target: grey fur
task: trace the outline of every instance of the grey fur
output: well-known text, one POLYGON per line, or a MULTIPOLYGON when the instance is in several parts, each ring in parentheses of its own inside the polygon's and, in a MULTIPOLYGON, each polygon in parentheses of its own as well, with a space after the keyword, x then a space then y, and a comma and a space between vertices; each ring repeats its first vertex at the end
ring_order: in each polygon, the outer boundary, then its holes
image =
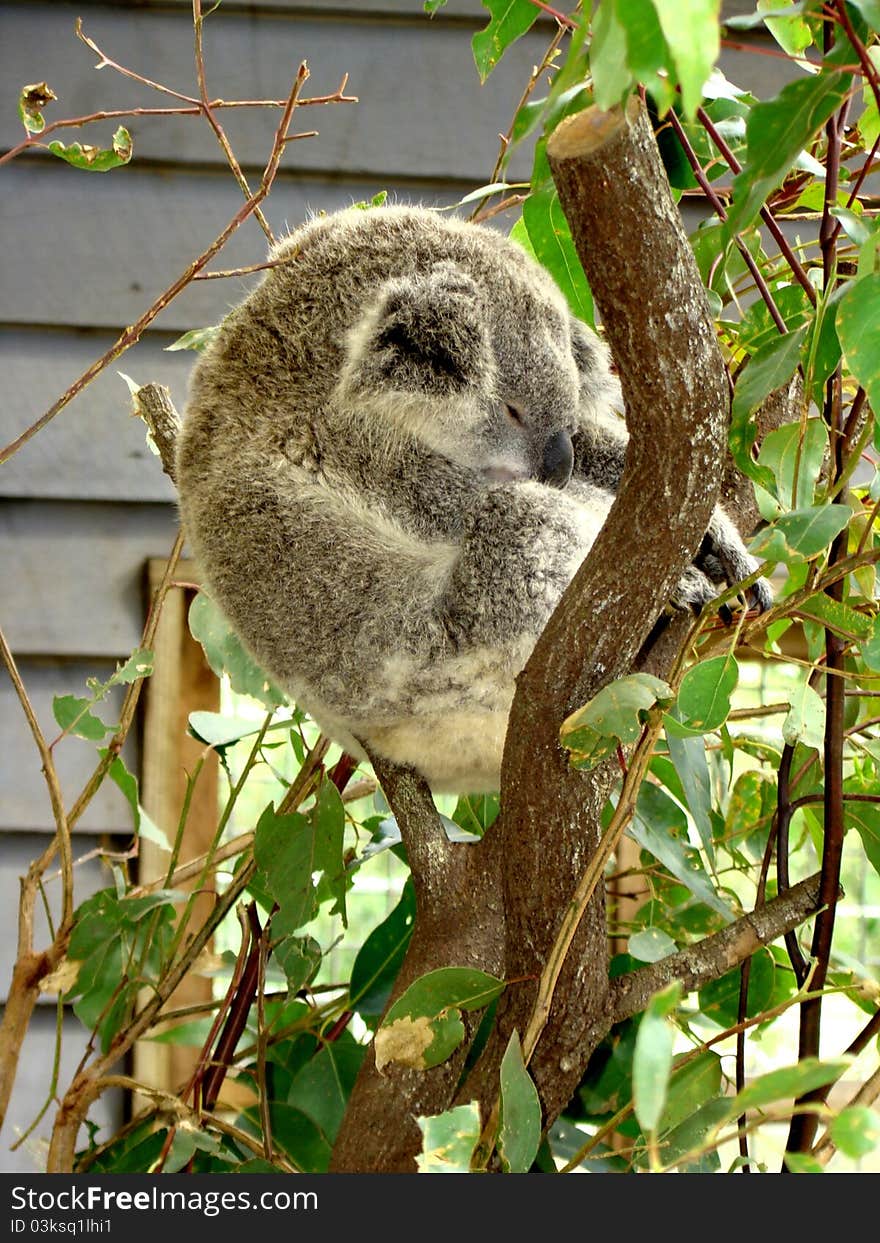
MULTIPOLYGON (((520 248, 497 233, 419 208, 391 207, 364 212, 354 209, 314 220, 280 243, 275 257, 287 257, 229 317, 195 369, 176 459, 183 524, 211 592, 254 655, 331 736, 356 755, 370 750, 421 770, 436 790, 476 791, 497 788, 504 732, 515 681, 547 619, 602 525, 621 471, 626 432, 611 410, 617 391, 604 345, 572 317, 554 283, 520 248)), ((678 603, 698 607, 716 592, 708 575, 732 582, 755 567, 733 526, 719 509, 696 563, 679 584, 678 603)), ((770 594, 762 583, 756 601, 766 607, 770 594)))

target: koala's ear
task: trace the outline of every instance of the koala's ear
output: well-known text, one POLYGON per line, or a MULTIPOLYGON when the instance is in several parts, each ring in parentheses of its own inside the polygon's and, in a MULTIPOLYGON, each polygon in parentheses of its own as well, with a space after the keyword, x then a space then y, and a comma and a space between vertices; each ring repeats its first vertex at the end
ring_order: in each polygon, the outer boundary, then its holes
POLYGON ((423 392, 438 395, 458 393, 475 385, 485 389, 491 386, 493 363, 482 294, 472 278, 450 261, 436 263, 426 274, 389 280, 378 291, 377 301, 350 333, 342 380, 343 388, 364 391, 423 392))

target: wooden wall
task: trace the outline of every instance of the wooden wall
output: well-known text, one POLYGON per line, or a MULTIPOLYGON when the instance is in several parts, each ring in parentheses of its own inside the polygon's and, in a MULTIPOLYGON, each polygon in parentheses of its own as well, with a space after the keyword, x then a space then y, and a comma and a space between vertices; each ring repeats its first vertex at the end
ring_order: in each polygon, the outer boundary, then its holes
MULTIPOLYGON (((519 94, 555 27, 544 20, 506 56, 486 87, 480 87, 471 59, 470 35, 486 21, 478 0, 453 0, 431 21, 423 14, 421 0, 226 0, 204 23, 210 94, 230 98, 283 97, 302 58, 312 71, 305 94, 333 93, 345 72, 360 104, 302 109, 298 125, 321 136, 291 144, 265 214, 279 233, 316 211, 336 208, 387 189, 395 199, 449 204, 488 179, 519 94)), ((202 282, 172 303, 135 348, 94 383, 0 471, 0 618, 42 722, 50 732, 52 695, 83 692, 86 676, 104 677, 137 644, 144 616, 144 567, 149 558, 167 555, 177 527, 172 488, 145 446, 142 425, 128 416, 128 392, 118 373, 165 383, 181 408, 192 354, 163 352, 181 331, 216 322, 247 289, 247 280, 202 282)), ((48 156, 28 153, 0 170, 3 243, 0 273, 0 442, 5 444, 31 423, 156 297, 232 216, 242 200, 208 128, 194 118, 132 118, 135 158, 130 166, 104 175, 84 173, 48 156)), ((73 36, 75 17, 111 59, 187 93, 195 92, 189 0, 47 3, 0 3, 0 150, 21 140, 15 100, 22 84, 47 81, 59 98, 48 119, 165 101, 110 69, 94 70, 95 56, 73 36)), ((0 676, 0 987, 5 989, 14 937, 17 878, 47 839, 52 820, 37 757, 9 682, 0 676)), ((54 1010, 41 1006, 0 1148, 0 1171, 33 1169, 40 1156, 7 1148, 40 1105, 53 1043, 54 1010)), ((278 115, 244 108, 223 113, 233 146, 248 175, 259 175, 278 115)), ((88 854, 105 838, 130 832, 129 809, 114 787, 104 787, 76 828, 76 856, 88 854)), ((90 744, 69 738, 59 750, 59 769, 68 801, 76 795, 94 760, 90 744)), ((236 234, 218 262, 224 268, 260 262, 266 239, 252 220, 236 234)), ((728 71, 744 84, 757 86, 779 63, 748 61, 728 71)), ((82 1039, 75 1020, 65 1019, 64 1069, 76 1064, 82 1039)), ((81 869, 79 899, 109 880, 95 861, 81 869)), ((106 1099, 96 1120, 117 1122, 122 1103, 106 1099)), ((133 738, 127 760, 138 768, 138 739, 133 738)), ((528 175, 525 154, 511 172, 528 175)), ((115 123, 105 122, 99 131, 106 143, 115 123)))

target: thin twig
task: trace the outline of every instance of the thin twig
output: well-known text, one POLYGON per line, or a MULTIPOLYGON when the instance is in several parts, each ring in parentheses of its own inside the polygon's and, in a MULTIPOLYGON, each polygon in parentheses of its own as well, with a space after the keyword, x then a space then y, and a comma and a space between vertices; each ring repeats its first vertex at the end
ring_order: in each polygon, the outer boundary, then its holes
POLYGON ((132 345, 137 342, 144 331, 167 305, 189 284, 197 273, 203 270, 245 220, 250 216, 268 194, 277 172, 287 131, 302 87, 309 76, 307 67, 304 61, 300 67, 277 128, 271 152, 258 189, 241 207, 214 240, 154 302, 131 327, 126 328, 113 345, 75 381, 40 418, 0 452, 0 466, 9 459, 62 410, 101 372, 132 345))

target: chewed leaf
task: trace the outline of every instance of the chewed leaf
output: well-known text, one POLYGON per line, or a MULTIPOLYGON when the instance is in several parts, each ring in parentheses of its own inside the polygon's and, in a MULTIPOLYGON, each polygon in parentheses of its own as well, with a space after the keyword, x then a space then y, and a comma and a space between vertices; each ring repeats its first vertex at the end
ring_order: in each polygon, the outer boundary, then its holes
POLYGON ((58 98, 45 81, 24 86, 20 92, 18 108, 21 121, 28 133, 41 133, 45 127, 45 121, 42 115, 42 109, 58 98))
POLYGON ((655 706, 666 707, 673 703, 674 695, 668 684, 652 675, 640 673, 624 677, 604 688, 585 705, 567 718, 560 730, 560 742, 571 754, 571 765, 580 768, 591 768, 607 757, 615 754, 618 746, 634 742, 638 738, 648 714, 655 706))
POLYGON ((58 724, 64 732, 92 741, 101 741, 114 727, 106 724, 90 711, 94 701, 69 695, 53 697, 53 713, 58 724))
POLYGON ((481 81, 485 82, 507 48, 517 39, 528 31, 540 15, 539 9, 529 0, 482 0, 483 7, 492 15, 488 25, 472 37, 472 52, 481 81))
POLYGON ((386 1065, 392 1062, 414 1069, 423 1070, 440 1064, 447 1059, 463 1040, 466 1031, 457 1010, 450 1014, 445 1013, 430 1019, 426 1016, 399 1018, 389 1024, 386 1020, 377 1032, 374 1043, 376 1067, 380 1073, 386 1065))
POLYGON ((393 1060, 420 1070, 445 1062, 464 1037, 464 1027, 460 1017, 460 1011, 484 1008, 502 992, 505 986, 504 981, 475 969, 451 967, 434 970, 414 981, 388 1011, 376 1035, 375 1042, 376 1065, 379 1070, 393 1060))
POLYGON ((131 136, 125 127, 120 126, 114 134, 111 149, 106 149, 77 142, 67 145, 55 139, 47 144, 49 150, 55 155, 73 166, 87 171, 104 172, 128 163, 131 159, 133 150, 131 136))
POLYGON ((419 1173, 468 1173, 470 1166, 470 1160, 480 1136, 481 1126, 479 1107, 476 1101, 449 1110, 442 1114, 429 1117, 417 1117, 416 1121, 423 1135, 423 1151, 415 1158, 419 1173))
POLYGON ((271 708, 282 706, 287 701, 283 693, 247 652, 219 609, 203 591, 194 598, 189 614, 190 633, 202 644, 208 664, 218 676, 228 674, 232 690, 249 695, 271 708))

